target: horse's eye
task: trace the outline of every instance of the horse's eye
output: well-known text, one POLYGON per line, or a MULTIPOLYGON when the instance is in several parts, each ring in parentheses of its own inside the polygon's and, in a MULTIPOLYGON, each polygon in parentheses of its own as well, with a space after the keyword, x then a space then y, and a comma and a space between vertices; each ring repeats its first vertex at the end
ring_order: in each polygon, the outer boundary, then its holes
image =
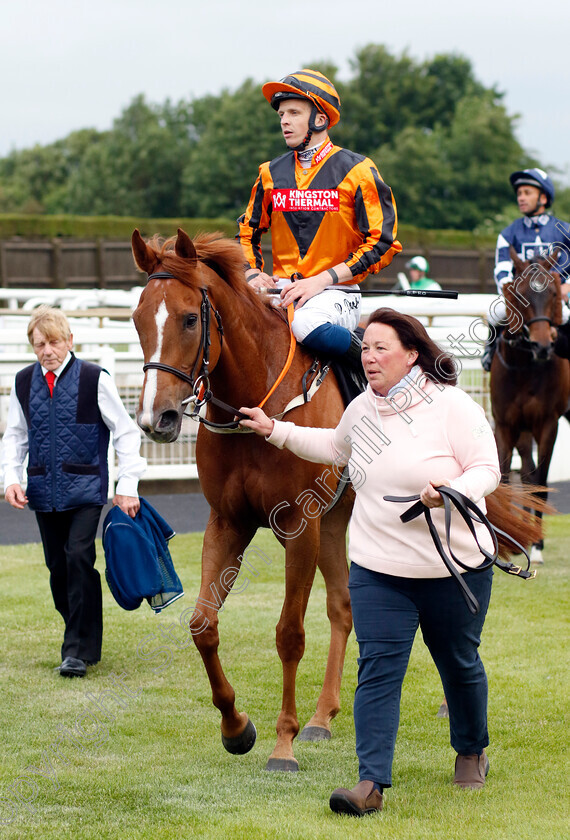
POLYGON ((184 329, 192 329, 197 325, 198 318, 196 314, 187 314, 183 320, 183 325, 184 329))

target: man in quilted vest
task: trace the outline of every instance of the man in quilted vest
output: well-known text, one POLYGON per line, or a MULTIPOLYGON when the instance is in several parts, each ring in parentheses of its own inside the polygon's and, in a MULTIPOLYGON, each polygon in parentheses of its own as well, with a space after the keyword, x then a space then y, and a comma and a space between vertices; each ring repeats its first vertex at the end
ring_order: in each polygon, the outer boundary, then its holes
POLYGON ((35 513, 39 528, 55 606, 65 623, 60 676, 85 676, 87 666, 100 661, 102 641, 102 596, 99 572, 95 568, 97 527, 108 492, 108 445, 111 434, 119 462, 116 494, 112 502, 133 518, 140 506, 137 490, 139 479, 147 466, 140 454, 140 433, 125 409, 110 375, 97 365, 77 358, 72 351, 73 339, 67 319, 60 310, 41 305, 33 314, 28 325, 28 337, 38 361, 18 372, 10 398, 7 426, 2 443, 1 465, 6 501, 19 510, 29 506, 35 513), (22 489, 23 469, 28 456, 26 492, 22 489))

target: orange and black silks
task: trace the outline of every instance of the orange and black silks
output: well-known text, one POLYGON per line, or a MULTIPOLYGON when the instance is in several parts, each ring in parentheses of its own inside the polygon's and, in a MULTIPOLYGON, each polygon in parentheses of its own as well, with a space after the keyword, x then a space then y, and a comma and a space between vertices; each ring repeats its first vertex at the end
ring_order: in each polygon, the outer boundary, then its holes
POLYGON ((293 151, 261 165, 246 211, 238 220, 238 233, 236 237, 242 246, 247 264, 260 270, 264 268, 260 244, 262 235, 272 228, 273 275, 289 278, 296 273, 308 278, 343 262, 351 269, 353 283, 359 282, 370 272, 376 273, 389 264, 402 247, 397 238, 397 212, 391 189, 385 184, 373 162, 368 158, 334 145, 330 141, 316 155, 311 165, 304 170, 293 151))

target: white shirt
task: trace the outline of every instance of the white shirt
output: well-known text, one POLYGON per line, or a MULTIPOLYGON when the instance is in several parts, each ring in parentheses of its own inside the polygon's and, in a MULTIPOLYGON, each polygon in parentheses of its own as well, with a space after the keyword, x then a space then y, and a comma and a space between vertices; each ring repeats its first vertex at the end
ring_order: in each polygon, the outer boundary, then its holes
MULTIPOLYGON (((106 371, 102 371, 98 381, 98 405, 103 421, 111 433, 113 445, 118 457, 118 471, 116 489, 116 494, 134 497, 138 496, 138 481, 147 468, 146 460, 140 456, 140 432, 123 405, 114 382, 106 371)), ((13 387, 10 397, 7 425, 2 441, 2 452, 0 462, 0 471, 3 475, 4 489, 13 484, 22 484, 25 459, 28 453, 28 426, 20 403, 13 387)), ((54 388, 56 388, 59 376, 71 359, 71 353, 68 353, 61 366, 54 372, 56 377, 54 388)), ((45 376, 46 370, 42 365, 42 372, 45 376)))

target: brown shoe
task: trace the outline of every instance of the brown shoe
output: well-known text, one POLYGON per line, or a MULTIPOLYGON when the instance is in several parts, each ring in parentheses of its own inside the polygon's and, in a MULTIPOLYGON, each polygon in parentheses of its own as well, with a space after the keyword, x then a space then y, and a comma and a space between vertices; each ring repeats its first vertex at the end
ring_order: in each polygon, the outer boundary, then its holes
POLYGON ((331 810, 337 813, 343 813, 355 816, 363 816, 366 814, 381 811, 383 807, 383 795, 377 790, 373 788, 374 782, 367 780, 362 780, 351 790, 340 788, 334 790, 330 798, 330 806, 331 810))
POLYGON ((480 755, 458 755, 455 764, 455 774, 453 783, 465 789, 479 789, 483 787, 485 783, 485 778, 489 771, 489 762, 484 749, 480 755))

